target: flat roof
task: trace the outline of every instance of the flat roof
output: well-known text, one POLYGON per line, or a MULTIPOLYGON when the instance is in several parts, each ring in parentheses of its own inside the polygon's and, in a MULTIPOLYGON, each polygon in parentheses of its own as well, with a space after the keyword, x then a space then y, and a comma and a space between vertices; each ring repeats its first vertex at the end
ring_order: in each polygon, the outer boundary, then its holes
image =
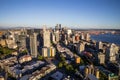
POLYGON ((94 75, 90 74, 89 74, 87 78, 89 78, 91 80, 98 80, 94 75))
POLYGON ((58 71, 56 72, 50 76, 56 80, 61 80, 63 78, 63 74, 60 72, 58 71))

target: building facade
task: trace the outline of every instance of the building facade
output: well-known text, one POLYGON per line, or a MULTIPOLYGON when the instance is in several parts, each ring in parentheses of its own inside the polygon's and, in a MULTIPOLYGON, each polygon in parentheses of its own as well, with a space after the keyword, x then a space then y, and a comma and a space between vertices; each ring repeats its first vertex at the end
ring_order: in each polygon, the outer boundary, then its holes
POLYGON ((37 50, 37 34, 36 33, 32 33, 34 34, 30 35, 30 50, 31 56, 35 58, 36 56, 37 58, 37 53, 38 55, 37 50))

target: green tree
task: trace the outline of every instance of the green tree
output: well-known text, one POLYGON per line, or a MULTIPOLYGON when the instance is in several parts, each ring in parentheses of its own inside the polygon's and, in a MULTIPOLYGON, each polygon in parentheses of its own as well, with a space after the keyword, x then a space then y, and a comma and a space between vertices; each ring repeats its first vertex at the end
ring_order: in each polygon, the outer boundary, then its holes
POLYGON ((74 70, 73 66, 69 64, 70 65, 66 65, 66 69, 69 71, 70 71, 74 70))
POLYGON ((38 58, 39 60, 43 60, 44 59, 43 56, 39 55, 38 58))
POLYGON ((81 65, 85 64, 82 58, 81 57, 80 63, 81 65))
POLYGON ((59 68, 63 67, 63 63, 61 61, 58 65, 59 68))
POLYGON ((64 61, 65 61, 65 59, 61 54, 60 56, 61 60, 64 61))
POLYGON ((0 53, 5 55, 10 54, 15 51, 14 49, 10 49, 6 47, 0 47, 0 53))
POLYGON ((27 50, 22 51, 23 54, 26 54, 27 52, 27 50))

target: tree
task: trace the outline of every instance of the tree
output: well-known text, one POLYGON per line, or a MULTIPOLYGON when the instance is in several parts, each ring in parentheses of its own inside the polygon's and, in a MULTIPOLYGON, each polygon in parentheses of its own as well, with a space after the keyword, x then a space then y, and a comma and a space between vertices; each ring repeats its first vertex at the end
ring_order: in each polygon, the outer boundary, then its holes
POLYGON ((61 61, 58 65, 59 68, 63 67, 63 63, 61 61))
POLYGON ((85 64, 82 58, 80 59, 80 63, 81 65, 85 64))
POLYGON ((43 60, 44 59, 43 56, 39 55, 38 58, 39 60, 43 60))
POLYGON ((60 56, 61 60, 64 61, 65 61, 65 59, 61 54, 60 56))
POLYGON ((25 50, 21 52, 24 54, 27 54, 27 50, 25 50))
POLYGON ((74 70, 73 66, 69 64, 70 65, 66 65, 66 69, 69 71, 70 71, 74 70))
POLYGON ((67 63, 64 61, 62 61, 65 67, 66 65, 67 67, 67 63))

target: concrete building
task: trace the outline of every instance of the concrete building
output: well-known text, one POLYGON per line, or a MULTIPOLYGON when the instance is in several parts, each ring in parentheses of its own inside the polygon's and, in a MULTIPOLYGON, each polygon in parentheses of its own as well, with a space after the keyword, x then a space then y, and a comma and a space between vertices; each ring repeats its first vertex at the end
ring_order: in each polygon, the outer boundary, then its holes
POLYGON ((20 46, 18 47, 21 47, 25 49, 26 49, 26 36, 24 35, 19 35, 20 46))
POLYGON ((71 29, 67 29, 67 34, 70 35, 72 34, 72 30, 71 29))
POLYGON ((85 36, 84 33, 81 33, 81 39, 84 40, 85 40, 85 36))
POLYGON ((23 56, 19 58, 19 62, 22 63, 27 62, 32 60, 32 57, 30 55, 26 55, 24 56, 23 56))
MULTIPOLYGON (((108 70, 104 68, 101 66, 97 67, 99 68, 100 72, 105 73, 103 74, 108 77, 107 78, 106 80, 119 80, 118 75, 116 75, 108 70)), ((113 67, 113 69, 114 69, 114 68, 113 67)))
POLYGON ((61 24, 57 24, 56 23, 55 30, 59 30, 60 32, 61 28, 61 24))
POLYGON ((0 76, 0 80, 4 80, 6 79, 2 76, 0 76))
POLYGON ((103 49, 103 43, 101 41, 96 43, 96 48, 99 49, 103 49))
POLYGON ((60 38, 59 31, 56 31, 55 34, 55 38, 56 42, 59 42, 60 38))
POLYGON ((88 32, 85 37, 86 39, 86 41, 90 41, 90 34, 88 32))
POLYGON ((53 43, 56 44, 56 38, 54 33, 52 33, 52 38, 51 38, 53 43))
POLYGON ((108 63, 107 66, 109 70, 110 70, 117 75, 120 76, 120 63, 108 63))
POLYGON ((52 79, 53 80, 53 79, 56 80, 62 80, 63 76, 63 73, 62 73, 58 71, 56 72, 50 76, 52 79))
POLYGON ((81 59, 79 56, 75 55, 74 57, 75 59, 75 61, 78 65, 80 63, 81 59))
POLYGON ((75 43, 76 43, 75 36, 73 34, 72 38, 72 42, 75 43))
POLYGON ((50 64, 44 67, 39 70, 37 70, 31 74, 31 77, 30 75, 29 80, 36 80, 40 79, 51 72, 52 71, 56 69, 56 66, 54 64, 50 64))
POLYGON ((78 47, 78 48, 79 51, 77 52, 82 53, 85 49, 85 43, 80 43, 78 47))
POLYGON ((48 29, 47 31, 45 27, 44 26, 43 33, 43 46, 46 47, 50 47, 51 46, 50 37, 50 31, 48 29))
POLYGON ((38 54, 37 49, 37 34, 36 33, 32 33, 34 34, 30 35, 30 52, 32 57, 36 58, 38 54))
POLYGON ((84 76, 88 76, 88 74, 94 74, 94 69, 93 65, 87 65, 85 68, 84 76))
POLYGON ((104 54, 100 52, 99 54, 98 52, 98 63, 100 64, 104 64, 105 62, 105 54, 104 54))
POLYGON ((8 48, 14 49, 17 48, 17 43, 16 45, 15 39, 14 32, 10 31, 12 32, 9 32, 5 34, 6 38, 6 43, 8 48))
POLYGON ((75 39, 78 43, 80 39, 80 35, 79 34, 75 34, 75 39))
POLYGON ((87 80, 99 80, 94 76, 95 75, 89 74, 86 79, 87 80))
POLYGON ((45 47, 43 48, 42 49, 42 56, 45 57, 54 57, 56 53, 56 51, 54 47, 48 47, 50 48, 45 47))
POLYGON ((6 41, 7 40, 1 39, 0 40, 0 45, 4 47, 7 46, 6 41))
POLYGON ((50 47, 50 57, 54 57, 56 53, 56 51, 54 47, 50 47))
POLYGON ((80 39, 80 38, 79 34, 76 34, 72 36, 72 39, 73 43, 79 43, 80 39))
POLYGON ((100 77, 98 68, 93 66, 94 65, 87 65, 84 70, 84 76, 87 77, 89 75, 94 75, 96 78, 97 79, 101 78, 100 77))
POLYGON ((43 47, 42 50, 42 55, 43 57, 47 57, 48 49, 47 47, 43 47))
POLYGON ((100 72, 98 68, 96 67, 95 66, 94 73, 94 74, 98 80, 100 77, 100 72))
POLYGON ((54 43, 55 44, 59 42, 60 40, 60 34, 59 30, 55 31, 54 31, 51 36, 53 44, 54 43))
POLYGON ((119 50, 117 46, 116 46, 113 42, 107 50, 107 57, 108 55, 107 60, 111 62, 116 62, 116 55, 117 55, 119 50))

